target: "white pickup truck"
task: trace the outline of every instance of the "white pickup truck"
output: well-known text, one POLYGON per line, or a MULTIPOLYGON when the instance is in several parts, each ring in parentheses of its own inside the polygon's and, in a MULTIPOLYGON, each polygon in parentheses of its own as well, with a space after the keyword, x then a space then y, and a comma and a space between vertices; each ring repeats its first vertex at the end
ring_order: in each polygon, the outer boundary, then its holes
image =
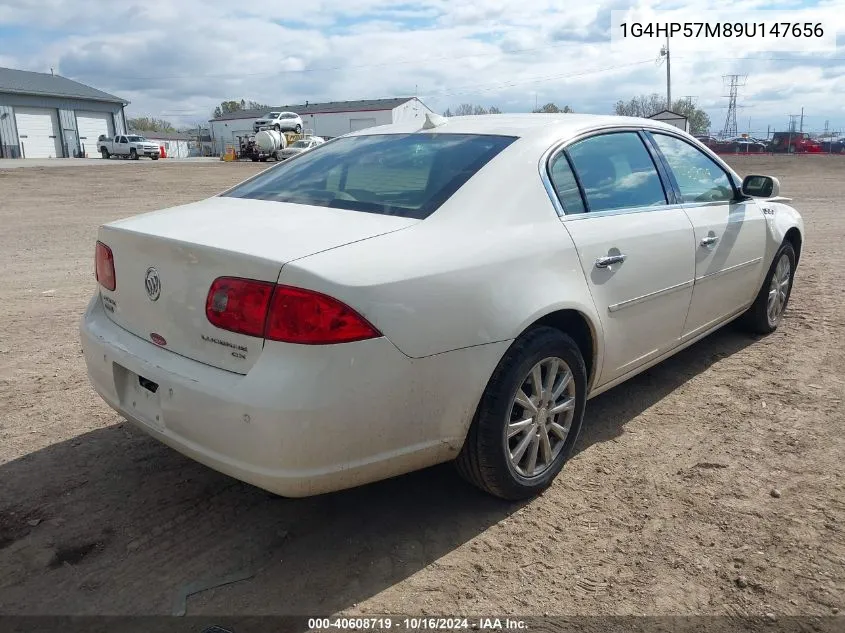
POLYGON ((119 135, 113 138, 101 136, 98 140, 97 147, 103 159, 107 159, 111 156, 126 157, 136 160, 143 156, 149 157, 153 160, 158 160, 160 156, 160 148, 157 144, 150 141, 141 136, 135 135, 119 135))

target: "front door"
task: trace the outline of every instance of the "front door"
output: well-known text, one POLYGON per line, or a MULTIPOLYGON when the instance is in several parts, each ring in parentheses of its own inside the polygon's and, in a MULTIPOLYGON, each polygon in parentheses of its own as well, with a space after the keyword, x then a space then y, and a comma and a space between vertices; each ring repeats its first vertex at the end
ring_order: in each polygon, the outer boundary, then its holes
POLYGON ((550 168, 551 179, 566 213, 562 220, 573 240, 603 328, 605 356, 596 387, 613 381, 678 345, 690 302, 695 269, 692 226, 682 206, 670 203, 652 157, 638 131, 601 133, 576 142, 555 158, 550 168))
POLYGON ((742 200, 724 169, 715 161, 690 143, 675 136, 653 132, 652 138, 666 160, 695 232, 695 281, 689 313, 685 323, 683 338, 693 338, 750 305, 759 290, 763 275, 766 232, 766 219, 755 200, 742 200))

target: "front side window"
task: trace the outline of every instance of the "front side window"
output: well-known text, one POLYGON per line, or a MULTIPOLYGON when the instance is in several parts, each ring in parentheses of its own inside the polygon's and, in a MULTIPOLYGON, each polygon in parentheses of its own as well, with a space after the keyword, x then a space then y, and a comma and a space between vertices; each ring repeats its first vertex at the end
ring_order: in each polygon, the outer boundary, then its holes
POLYGON ((297 115, 292 113, 285 113, 280 116, 281 119, 293 119, 297 118, 297 115))
POLYGON ((589 211, 594 212, 626 208, 647 207, 665 205, 667 201, 661 181, 651 156, 637 133, 633 132, 620 132, 594 136, 578 142, 568 148, 568 152, 584 191, 589 211))
POLYGON ((224 194, 228 197, 268 200, 316 206, 320 206, 422 219, 431 214, 489 161, 513 142, 514 136, 426 133, 369 135, 343 138, 320 145, 261 174, 224 194))
POLYGON ((673 173, 684 203, 728 201, 734 198, 734 191, 726 172, 708 156, 692 145, 676 137, 658 133, 652 133, 653 138, 673 173))

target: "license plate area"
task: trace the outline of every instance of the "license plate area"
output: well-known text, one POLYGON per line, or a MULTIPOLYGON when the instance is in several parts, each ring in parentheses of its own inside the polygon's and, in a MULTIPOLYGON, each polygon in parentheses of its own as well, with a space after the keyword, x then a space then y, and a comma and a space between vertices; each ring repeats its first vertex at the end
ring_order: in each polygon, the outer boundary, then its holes
POLYGON ((159 384, 146 377, 139 375, 116 363, 113 366, 115 386, 123 409, 132 417, 160 431, 164 430, 160 399, 160 391, 159 384))

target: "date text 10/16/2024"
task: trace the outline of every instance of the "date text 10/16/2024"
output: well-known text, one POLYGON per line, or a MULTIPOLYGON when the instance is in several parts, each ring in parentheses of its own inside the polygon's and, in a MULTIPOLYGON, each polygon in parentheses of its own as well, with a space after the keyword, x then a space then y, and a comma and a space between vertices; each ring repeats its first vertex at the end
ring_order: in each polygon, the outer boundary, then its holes
POLYGON ((473 618, 411 617, 351 617, 347 618, 311 618, 308 622, 308 629, 316 631, 339 630, 393 630, 402 631, 443 630, 518 631, 527 630, 527 623, 523 620, 507 618, 473 618))

